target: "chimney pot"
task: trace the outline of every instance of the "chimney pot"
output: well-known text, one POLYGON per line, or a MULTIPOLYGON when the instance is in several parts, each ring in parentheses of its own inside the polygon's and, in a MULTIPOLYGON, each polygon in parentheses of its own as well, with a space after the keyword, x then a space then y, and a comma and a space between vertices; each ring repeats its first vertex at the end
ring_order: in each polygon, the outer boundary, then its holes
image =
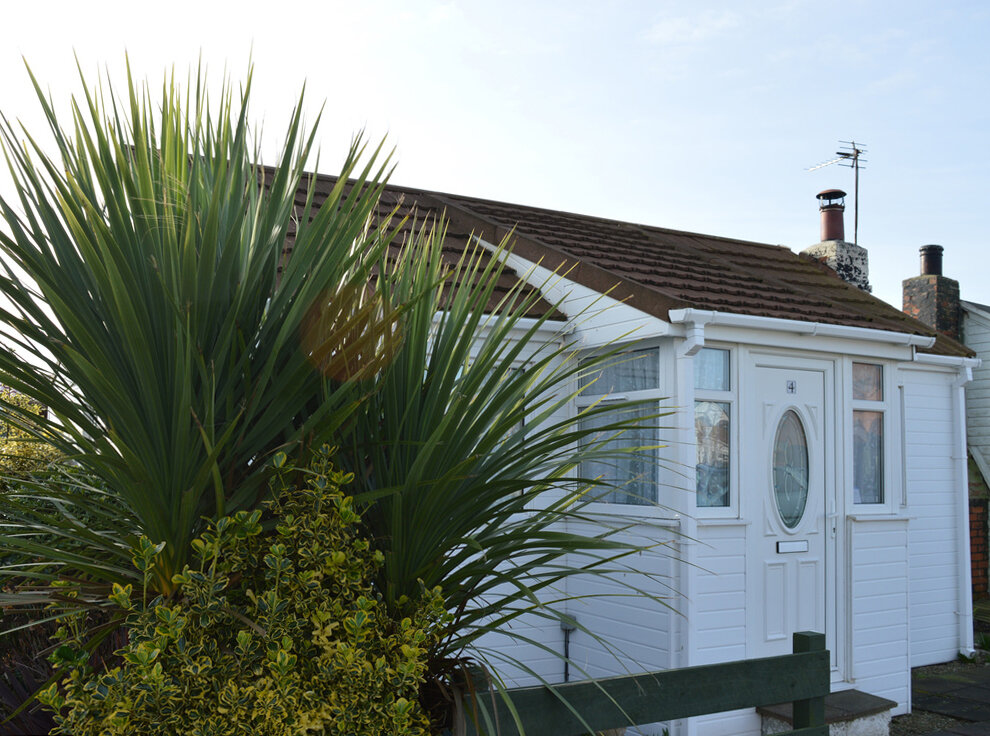
POLYGON ((822 191, 815 196, 819 201, 819 207, 821 215, 821 241, 844 241, 844 202, 845 192, 838 189, 830 189, 822 191))
POLYGON ((930 244, 920 247, 920 255, 921 275, 932 275, 941 276, 943 273, 943 247, 939 245, 930 244))

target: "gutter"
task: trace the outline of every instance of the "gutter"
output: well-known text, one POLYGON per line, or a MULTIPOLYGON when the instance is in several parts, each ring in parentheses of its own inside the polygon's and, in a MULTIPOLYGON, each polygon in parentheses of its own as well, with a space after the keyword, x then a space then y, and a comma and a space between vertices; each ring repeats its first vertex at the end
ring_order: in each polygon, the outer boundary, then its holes
POLYGON ((689 308, 669 310, 669 319, 670 323, 712 325, 793 333, 803 335, 829 337, 860 340, 924 348, 931 347, 935 341, 935 337, 867 328, 739 314, 689 308))
POLYGON ((980 367, 982 360, 978 358, 955 356, 949 356, 921 353, 916 353, 913 358, 913 362, 921 364, 946 367, 955 367, 961 371, 966 370, 968 377, 963 381, 963 385, 972 379, 972 369, 980 367))

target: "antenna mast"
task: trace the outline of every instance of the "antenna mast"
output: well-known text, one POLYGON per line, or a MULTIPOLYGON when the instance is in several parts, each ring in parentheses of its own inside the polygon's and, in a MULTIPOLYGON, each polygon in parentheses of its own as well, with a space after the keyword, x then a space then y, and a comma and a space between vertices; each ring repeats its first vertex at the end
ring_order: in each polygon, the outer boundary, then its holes
POLYGON ((822 168, 835 163, 852 168, 854 172, 854 244, 858 245, 858 204, 859 174, 860 168, 865 168, 866 159, 861 157, 866 151, 866 144, 858 144, 854 141, 839 141, 841 150, 836 152, 837 158, 827 161, 806 169, 807 172, 822 168))

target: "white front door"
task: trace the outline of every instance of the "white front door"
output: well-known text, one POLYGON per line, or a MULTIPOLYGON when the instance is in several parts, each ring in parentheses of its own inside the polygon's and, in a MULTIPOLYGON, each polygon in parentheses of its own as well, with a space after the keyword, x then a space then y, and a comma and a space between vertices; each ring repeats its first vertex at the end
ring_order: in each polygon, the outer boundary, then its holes
POLYGON ((742 467, 741 499, 744 516, 749 522, 747 556, 747 657, 758 657, 790 653, 793 631, 825 632, 829 649, 835 653, 835 563, 833 538, 835 513, 834 472, 828 467, 832 457, 832 363, 754 355, 749 365, 744 402, 748 431, 741 437, 742 467))

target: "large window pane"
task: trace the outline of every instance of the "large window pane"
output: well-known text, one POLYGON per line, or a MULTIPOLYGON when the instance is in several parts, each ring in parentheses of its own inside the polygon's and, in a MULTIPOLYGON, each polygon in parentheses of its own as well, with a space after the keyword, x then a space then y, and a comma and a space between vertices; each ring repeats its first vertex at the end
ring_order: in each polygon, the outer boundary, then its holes
POLYGON ((883 475, 883 413, 875 411, 858 411, 853 411, 854 461, 854 502, 859 503, 875 504, 884 502, 883 475))
MULTIPOLYGON (((584 478, 600 478, 615 489, 599 488, 597 500, 610 503, 648 505, 657 502, 657 467, 655 449, 639 451, 582 463, 578 473, 584 478)), ((609 450, 624 448, 653 447, 657 446, 657 430, 654 419, 646 422, 650 425, 626 430, 608 442, 605 447, 609 450)), ((580 428, 582 432, 595 430, 614 422, 635 417, 642 419, 656 412, 656 406, 638 406, 633 408, 620 409, 581 419, 580 428)), ((589 444, 602 440, 604 436, 598 436, 590 439, 589 444)))
MULTIPOLYGON (((653 348, 633 351, 614 356, 604 367, 584 375, 580 381, 586 395, 601 395, 659 388, 659 367, 658 350, 653 348)), ((585 365, 591 363, 586 361, 585 365)))
POLYGON ((697 447, 697 507, 727 507, 730 501, 729 484, 729 456, 730 404, 726 402, 696 401, 695 406, 695 423, 697 447))
POLYGON ((720 390, 727 391, 731 389, 729 376, 730 360, 729 350, 708 348, 702 348, 694 358, 695 380, 695 388, 705 390, 720 390))
POLYGON ((784 413, 778 426, 774 444, 772 472, 775 499, 781 520, 789 528, 794 529, 803 517, 807 502, 809 487, 809 460, 807 440, 803 426, 797 413, 793 410, 789 410, 784 413))
POLYGON ((859 363, 853 363, 853 398, 857 400, 868 400, 883 401, 882 371, 880 365, 859 363))

